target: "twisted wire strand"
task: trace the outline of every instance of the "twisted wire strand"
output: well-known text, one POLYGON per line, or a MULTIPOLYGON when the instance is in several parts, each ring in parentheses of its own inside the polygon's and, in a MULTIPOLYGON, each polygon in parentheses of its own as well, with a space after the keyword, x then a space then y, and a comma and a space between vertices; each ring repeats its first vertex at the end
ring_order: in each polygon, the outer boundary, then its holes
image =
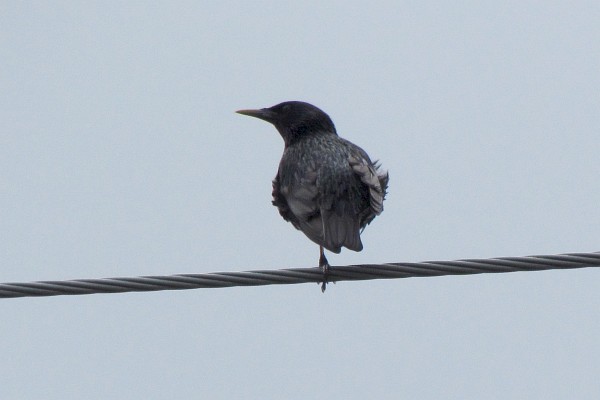
MULTIPOLYGON (((294 268, 290 269, 246 271, 247 272, 228 272, 201 274, 182 274, 167 276, 151 276, 97 279, 83 279, 63 281, 44 281, 24 283, 8 283, 0 284, 0 298, 32 297, 47 296, 134 292, 244 286, 255 286, 279 284, 319 283, 323 282, 323 274, 319 268, 294 268)), ((452 261, 431 261, 411 263, 407 262, 380 264, 370 264, 330 267, 327 282, 350 281, 452 275, 462 275, 488 273, 500 273, 522 271, 534 271, 554 269, 569 269, 591 267, 600 267, 600 252, 553 255, 483 259, 468 259, 452 261)))

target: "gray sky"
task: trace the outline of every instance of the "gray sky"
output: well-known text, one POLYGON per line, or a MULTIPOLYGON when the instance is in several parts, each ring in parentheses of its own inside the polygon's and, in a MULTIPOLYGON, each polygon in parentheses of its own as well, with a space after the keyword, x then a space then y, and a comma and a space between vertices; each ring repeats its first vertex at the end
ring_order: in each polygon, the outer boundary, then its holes
MULTIPOLYGON (((390 189, 384 212, 363 233, 364 252, 328 256, 333 265, 600 251, 600 51, 600 7, 597 2, 408 2, 368 3, 303 1, 300 6, 279 2, 163 2, 161 6, 130 2, 5 2, 0 8, 0 282, 5 282, 309 267, 316 265, 319 248, 282 220, 270 204, 271 184, 284 143, 272 126, 234 113, 236 109, 266 107, 287 100, 306 100, 329 112, 341 135, 361 146, 390 171, 390 189)), ((600 397, 600 270, 582 270, 338 283, 323 295, 315 284, 264 287, 0 300, 0 398, 15 399, 303 398, 418 398, 423 399, 566 398, 589 399, 600 397)))

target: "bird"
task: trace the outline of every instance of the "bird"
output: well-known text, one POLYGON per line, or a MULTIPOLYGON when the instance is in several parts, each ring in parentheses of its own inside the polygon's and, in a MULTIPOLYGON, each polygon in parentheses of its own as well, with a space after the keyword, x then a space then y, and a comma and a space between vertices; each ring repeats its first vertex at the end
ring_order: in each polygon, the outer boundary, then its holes
POLYGON ((277 207, 281 217, 303 233, 320 248, 319 267, 323 273, 321 291, 325 291, 330 265, 324 253, 325 249, 337 254, 343 247, 358 252, 364 248, 360 236, 365 227, 383 212, 383 202, 387 193, 389 173, 381 170, 380 163, 372 161, 363 149, 338 135, 332 119, 323 111, 314 105, 300 101, 286 101, 268 108, 238 110, 237 113, 261 119, 274 125, 284 141, 284 148, 276 176, 272 182, 272 204, 277 207))

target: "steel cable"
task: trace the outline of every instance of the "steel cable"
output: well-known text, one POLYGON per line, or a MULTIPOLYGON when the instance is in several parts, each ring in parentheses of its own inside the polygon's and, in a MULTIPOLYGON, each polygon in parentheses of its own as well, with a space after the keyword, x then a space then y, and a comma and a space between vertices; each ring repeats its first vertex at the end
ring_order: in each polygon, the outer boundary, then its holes
MULTIPOLYGON (((323 281, 323 273, 317 268, 293 268, 291 269, 247 271, 245 272, 228 272, 201 274, 183 274, 167 276, 151 276, 96 279, 84 279, 61 281, 44 281, 24 283, 8 283, 0 284, 0 298, 33 297, 67 295, 79 295, 101 293, 113 293, 231 287, 238 286, 255 286, 279 284, 319 283, 323 281)), ((509 257, 486 259, 468 259, 452 261, 431 261, 411 263, 407 262, 342 266, 335 266, 330 268, 327 281, 330 282, 401 278, 512 272, 519 271, 534 271, 554 269, 569 269, 591 267, 600 267, 600 252, 519 257, 509 257)))

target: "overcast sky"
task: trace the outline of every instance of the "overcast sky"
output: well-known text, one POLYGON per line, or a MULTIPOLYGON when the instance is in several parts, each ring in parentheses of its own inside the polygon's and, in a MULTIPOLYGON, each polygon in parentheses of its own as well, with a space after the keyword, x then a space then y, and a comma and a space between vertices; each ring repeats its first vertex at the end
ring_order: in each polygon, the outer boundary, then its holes
MULTIPOLYGON (((237 109, 266 107, 287 100, 306 100, 331 115, 340 135, 361 146, 390 172, 390 189, 384 212, 363 232, 364 251, 327 255, 333 265, 587 252, 600 251, 600 4, 592 1, 419 2, 159 2, 3 2, 0 11, 0 283, 317 266, 318 247, 282 219, 271 203, 271 185, 284 143, 270 124, 233 113, 237 109)), ((317 284, 0 300, 0 399, 161 399, 165 398, 350 399, 379 398, 457 399, 556 398, 596 399, 600 397, 600 270, 580 270, 349 282, 331 285, 323 295, 317 284)))

